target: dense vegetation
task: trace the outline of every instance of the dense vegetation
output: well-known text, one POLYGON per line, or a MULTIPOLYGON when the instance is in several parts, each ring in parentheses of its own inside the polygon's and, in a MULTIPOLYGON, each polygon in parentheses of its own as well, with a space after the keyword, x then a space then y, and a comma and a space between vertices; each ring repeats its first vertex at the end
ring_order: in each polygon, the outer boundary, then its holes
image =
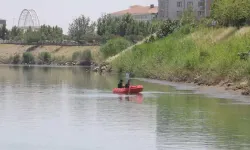
POLYGON ((116 68, 120 68, 144 77, 166 79, 176 81, 195 81, 206 85, 217 84, 222 80, 230 80, 229 82, 239 81, 245 78, 250 78, 249 70, 250 66, 249 59, 242 59, 237 53, 248 52, 249 50, 250 36, 250 32, 247 32, 243 35, 234 35, 227 39, 223 40, 227 35, 235 32, 241 32, 244 30, 248 31, 248 28, 237 31, 237 28, 225 29, 222 28, 218 29, 200 28, 191 34, 185 34, 180 30, 172 34, 165 38, 152 43, 146 43, 136 47, 131 51, 124 54, 114 61, 113 64, 116 68), (217 38, 219 39, 212 39, 217 38))
POLYGON ((214 3, 211 17, 199 20, 195 19, 192 12, 188 11, 182 16, 178 22, 166 21, 162 24, 157 32, 157 36, 152 36, 146 43, 134 47, 132 50, 122 54, 111 62, 113 67, 119 70, 128 71, 138 76, 151 78, 164 79, 174 81, 194 82, 198 84, 212 85, 216 85, 222 82, 229 86, 234 85, 232 88, 236 89, 243 88, 248 91, 243 94, 250 94, 248 89, 250 82, 250 67, 249 63, 250 39, 250 27, 243 27, 249 23, 250 1, 248 0, 237 1, 231 0, 215 0, 214 3))
POLYGON ((52 26, 42 25, 40 29, 35 30, 29 29, 25 31, 15 26, 9 31, 6 29, 6 25, 0 28, 0 38, 4 40, 9 40, 16 41, 28 44, 56 43, 60 43, 65 40, 70 40, 80 44, 92 43, 103 44, 109 40, 118 37, 123 37, 132 42, 136 42, 153 33, 157 30, 159 23, 155 21, 153 22, 148 22, 138 21, 134 20, 131 15, 128 14, 121 17, 112 17, 109 15, 105 15, 99 18, 97 22, 92 22, 89 17, 82 15, 73 20, 73 22, 69 25, 68 36, 64 35, 62 28, 57 26, 51 27, 52 26))
POLYGON ((212 8, 212 17, 216 20, 222 25, 230 26, 236 26, 238 27, 243 25, 250 21, 250 1, 248 0, 214 0, 214 2, 212 8))
POLYGON ((124 37, 133 42, 137 42, 137 41, 142 39, 142 38, 147 36, 153 33, 155 33, 158 27, 159 23, 156 21, 151 22, 147 21, 148 22, 142 21, 138 21, 134 20, 132 16, 128 14, 125 15, 121 17, 112 17, 109 15, 105 15, 98 19, 97 26, 97 34, 101 36, 108 37, 112 36, 112 35, 124 37))
POLYGON ((133 44, 129 41, 123 38, 117 38, 115 39, 109 40, 106 44, 101 47, 101 49, 100 49, 103 54, 105 58, 116 55, 117 54, 123 50, 127 48, 133 44))
POLYGON ((54 42, 60 42, 63 40, 63 36, 64 37, 62 28, 61 28, 57 26, 54 27, 43 25, 36 31, 36 30, 34 31, 30 28, 27 29, 27 31, 22 30, 19 28, 15 26, 9 31, 8 30, 6 37, 1 39, 8 39, 14 41, 25 42, 23 43, 31 44, 39 42, 41 42, 41 43, 49 41, 54 42))

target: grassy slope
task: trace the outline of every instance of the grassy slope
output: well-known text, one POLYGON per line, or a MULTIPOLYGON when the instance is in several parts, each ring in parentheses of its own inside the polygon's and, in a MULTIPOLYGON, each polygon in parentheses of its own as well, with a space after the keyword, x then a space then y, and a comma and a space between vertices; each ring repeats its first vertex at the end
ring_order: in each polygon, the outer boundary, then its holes
POLYGON ((159 40, 152 43, 135 46, 132 51, 127 51, 112 61, 113 68, 123 68, 127 71, 132 72, 139 76, 151 78, 164 79, 172 81, 186 81, 195 82, 208 85, 215 85, 222 81, 233 82, 240 82, 247 81, 250 76, 250 61, 241 60, 237 54, 240 52, 247 52, 250 48, 250 27, 246 27, 239 29, 234 28, 221 28, 217 29, 207 28, 201 28, 194 32, 186 35, 181 33, 180 31, 171 35, 164 39, 159 40))
MULTIPOLYGON (((72 54, 77 51, 91 50, 95 61, 99 62, 101 58, 99 58, 99 46, 41 46, 30 52, 35 56, 39 56, 37 55, 41 52, 49 52, 55 57, 65 57, 65 60, 69 60, 72 58, 72 54)), ((7 44, 0 44, 0 62, 5 62, 11 56, 18 54, 22 55, 30 46, 26 46, 7 44)))

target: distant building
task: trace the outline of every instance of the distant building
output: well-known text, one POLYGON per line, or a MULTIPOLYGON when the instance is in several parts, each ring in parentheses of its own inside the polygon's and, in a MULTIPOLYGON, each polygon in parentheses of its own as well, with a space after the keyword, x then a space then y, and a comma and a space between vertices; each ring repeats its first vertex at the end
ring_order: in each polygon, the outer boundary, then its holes
POLYGON ((157 17, 158 9, 158 7, 153 5, 152 3, 150 6, 144 6, 136 5, 132 6, 128 9, 112 13, 110 15, 114 17, 120 17, 126 14, 131 14, 135 20, 142 21, 150 21, 155 18, 157 17))
POLYGON ((3 27, 1 26, 6 25, 6 20, 2 19, 0 19, 0 27, 3 27))
POLYGON ((210 15, 211 5, 213 1, 214 0, 158 0, 159 5, 158 12, 158 17, 159 19, 163 19, 178 20, 179 18, 179 16, 181 16, 183 12, 189 8, 192 8, 198 18, 206 17, 210 15))

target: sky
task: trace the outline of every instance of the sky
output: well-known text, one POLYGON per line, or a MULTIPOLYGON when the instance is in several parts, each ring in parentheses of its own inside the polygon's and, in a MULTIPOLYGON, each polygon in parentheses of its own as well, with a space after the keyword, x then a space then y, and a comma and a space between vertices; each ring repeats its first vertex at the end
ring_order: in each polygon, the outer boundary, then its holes
POLYGON ((7 19, 7 28, 11 29, 10 28, 14 25, 18 25, 18 21, 20 13, 24 9, 34 9, 38 16, 41 24, 52 25, 52 26, 57 25, 63 28, 65 34, 67 33, 69 24, 73 21, 73 19, 83 14, 84 15, 91 18, 91 20, 96 21, 101 15, 105 13, 109 13, 122 10, 127 8, 132 5, 148 5, 153 4, 158 5, 158 0, 0 0, 1 7, 0 10, 0 19, 7 19))

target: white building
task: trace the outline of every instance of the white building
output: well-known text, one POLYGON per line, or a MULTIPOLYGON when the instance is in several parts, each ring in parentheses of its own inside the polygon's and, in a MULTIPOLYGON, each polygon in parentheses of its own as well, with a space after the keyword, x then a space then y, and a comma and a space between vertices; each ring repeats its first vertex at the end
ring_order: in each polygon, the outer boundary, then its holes
POLYGON ((134 19, 140 21, 150 21, 155 18, 157 17, 158 9, 158 7, 153 5, 147 6, 133 5, 135 6, 132 6, 128 9, 112 13, 110 15, 114 17, 120 17, 126 14, 131 14, 134 19))
POLYGON ((158 10, 158 17, 159 19, 163 19, 178 20, 182 13, 190 7, 192 8, 198 18, 205 17, 210 15, 210 12, 211 4, 213 0, 158 0, 159 5, 158 10))

